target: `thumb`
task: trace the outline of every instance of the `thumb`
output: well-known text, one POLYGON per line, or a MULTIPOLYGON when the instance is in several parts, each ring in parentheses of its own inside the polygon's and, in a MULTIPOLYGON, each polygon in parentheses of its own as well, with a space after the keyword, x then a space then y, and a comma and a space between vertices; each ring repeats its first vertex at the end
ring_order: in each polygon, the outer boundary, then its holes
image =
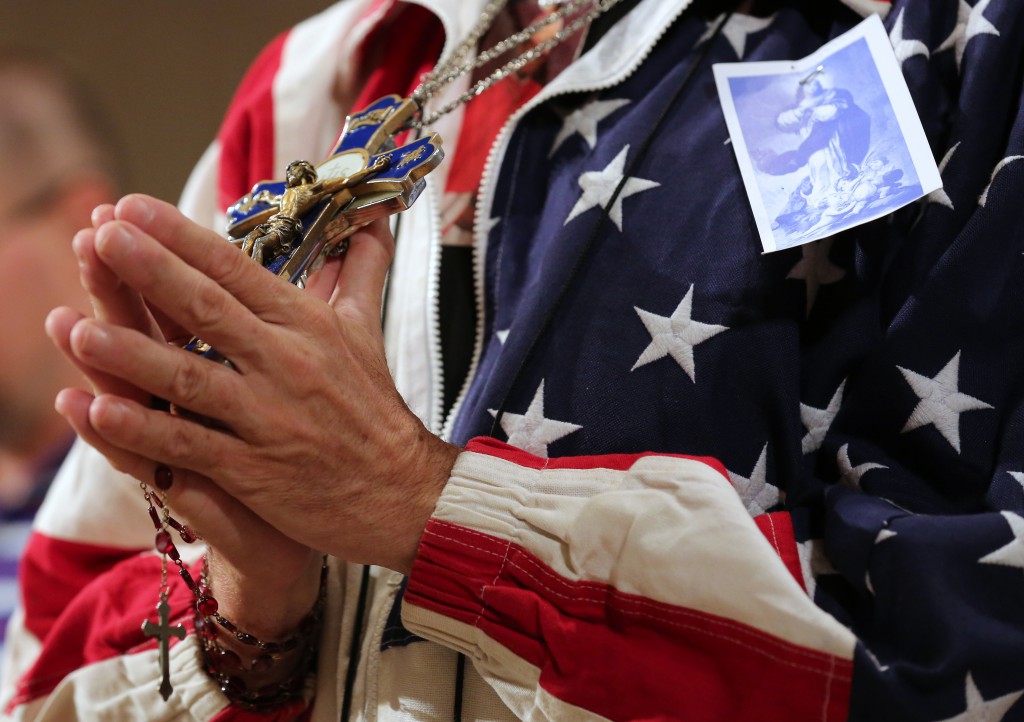
POLYGON ((389 268, 394 256, 395 242, 386 218, 380 218, 355 233, 350 237, 348 250, 343 259, 334 295, 331 302, 336 311, 347 309, 367 318, 379 319, 382 311, 383 292, 389 268))

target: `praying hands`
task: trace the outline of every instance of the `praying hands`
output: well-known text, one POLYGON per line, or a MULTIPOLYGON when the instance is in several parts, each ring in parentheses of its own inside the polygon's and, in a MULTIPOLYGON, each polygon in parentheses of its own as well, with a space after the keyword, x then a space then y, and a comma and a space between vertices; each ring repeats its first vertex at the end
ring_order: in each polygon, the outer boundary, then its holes
POLYGON ((288 633, 314 602, 321 551, 352 562, 377 564, 407 573, 412 564, 418 541, 459 451, 428 432, 399 397, 386 366, 380 322, 383 283, 394 248, 386 222, 377 222, 354 235, 345 259, 329 261, 304 292, 261 268, 210 231, 193 224, 171 206, 143 196, 128 196, 115 206, 101 206, 93 215, 93 226, 74 238, 83 284, 92 297, 96 319, 88 319, 65 307, 53 311, 46 326, 52 339, 92 381, 93 393, 68 388, 59 395, 56 406, 83 438, 106 455, 114 466, 151 485, 159 464, 173 469, 167 501, 215 550, 214 583, 223 614, 254 633, 273 637, 288 633), (231 360, 234 368, 206 360, 167 342, 198 335, 231 360), (152 397, 166 399, 189 415, 170 414, 150 408, 152 397))

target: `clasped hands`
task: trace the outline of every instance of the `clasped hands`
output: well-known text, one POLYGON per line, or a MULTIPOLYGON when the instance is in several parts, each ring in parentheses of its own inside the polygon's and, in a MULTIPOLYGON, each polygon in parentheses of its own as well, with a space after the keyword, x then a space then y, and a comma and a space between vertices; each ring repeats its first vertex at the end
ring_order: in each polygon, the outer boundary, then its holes
POLYGON ((385 221, 378 221, 353 235, 345 258, 329 261, 302 291, 258 266, 216 234, 189 221, 171 205, 138 194, 94 210, 92 227, 78 232, 73 242, 83 285, 92 299, 95 318, 86 318, 69 308, 54 309, 47 321, 48 335, 91 381, 92 392, 65 388, 55 405, 82 438, 103 453, 116 468, 151 484, 157 463, 175 470, 167 501, 215 550, 214 583, 225 617, 233 614, 255 634, 279 635, 307 612, 316 593, 320 551, 351 561, 377 564, 405 572, 410 569, 417 544, 459 451, 426 430, 397 393, 386 364, 380 320, 384 282, 395 244, 385 221), (182 350, 176 343, 197 335, 233 362, 233 369, 182 350), (154 395, 192 413, 182 416, 149 408, 154 395))

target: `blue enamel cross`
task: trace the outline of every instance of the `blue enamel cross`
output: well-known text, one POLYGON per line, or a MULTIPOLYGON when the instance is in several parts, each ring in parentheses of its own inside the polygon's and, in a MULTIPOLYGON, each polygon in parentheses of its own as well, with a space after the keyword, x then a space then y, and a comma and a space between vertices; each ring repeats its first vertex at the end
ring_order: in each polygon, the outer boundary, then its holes
POLYGON ((303 284, 307 274, 313 270, 326 252, 341 252, 344 239, 360 227, 377 218, 404 210, 411 206, 425 185, 424 176, 439 164, 443 157, 440 136, 431 133, 397 148, 393 138, 405 129, 418 108, 414 101, 394 94, 378 100, 360 112, 347 118, 339 138, 327 159, 315 168, 300 161, 289 164, 286 181, 262 181, 228 210, 228 235, 256 260, 293 283, 303 284))

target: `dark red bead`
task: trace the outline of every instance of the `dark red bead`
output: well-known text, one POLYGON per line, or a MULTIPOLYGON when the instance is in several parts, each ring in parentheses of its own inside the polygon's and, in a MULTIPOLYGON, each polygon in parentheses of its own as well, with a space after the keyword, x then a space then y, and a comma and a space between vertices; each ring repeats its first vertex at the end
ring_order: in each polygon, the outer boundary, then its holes
POLYGON ((284 647, 281 643, 273 642, 266 642, 261 646, 265 651, 270 653, 275 654, 285 651, 284 647))
POLYGON ((252 660, 250 667, 252 672, 264 672, 268 670, 273 666, 275 661, 273 656, 269 654, 262 654, 252 660))
POLYGON ((169 516, 167 520, 168 525, 172 528, 178 531, 183 527, 175 518, 169 516))
POLYGON ((180 555, 173 543, 169 541, 168 544, 168 548, 166 549, 166 553, 170 559, 176 563, 180 563, 180 555))
POLYGON ((218 603, 215 598, 207 596, 201 596, 196 603, 196 608, 198 612, 204 616, 210 616, 217 612, 219 607, 218 603))
POLYGON ((169 548, 173 547, 170 535, 167 531, 161 529, 156 535, 155 542, 156 550, 161 553, 168 553, 169 548))
POLYGON ((150 517, 155 527, 158 531, 162 529, 162 524, 157 511, 153 506, 148 506, 148 512, 150 517))
POLYGON ((237 672, 242 670, 242 663, 240 658, 234 651, 226 649, 219 649, 216 655, 216 660, 215 664, 221 672, 237 672))
POLYGON ((215 625, 200 618, 195 619, 195 628, 200 637, 205 640, 212 641, 216 639, 218 635, 217 629, 215 625))
POLYGON ((157 485, 157 489, 166 492, 174 482, 174 473, 169 466, 158 464, 153 473, 153 482, 157 485))
POLYGON ((223 682, 221 688, 224 693, 229 695, 236 696, 245 693, 247 690, 247 686, 244 681, 236 677, 227 677, 223 682))
POLYGON ((183 525, 179 530, 179 533, 183 542, 188 543, 194 542, 197 538, 197 536, 193 530, 187 525, 183 525))
POLYGON ((228 620, 218 615, 217 619, 218 623, 228 631, 232 633, 236 633, 238 631, 236 626, 228 620))
POLYGON ((237 631, 235 635, 237 639, 245 644, 250 645, 258 645, 258 639, 252 635, 241 631, 237 631))
POLYGON ((154 474, 154 483, 161 490, 166 491, 170 489, 173 483, 173 471, 165 465, 160 464, 156 468, 154 474))
POLYGON ((185 569, 180 569, 179 574, 190 590, 196 591, 197 586, 189 572, 185 569))
POLYGON ((149 494, 148 497, 150 502, 158 507, 162 509, 164 507, 164 503, 157 494, 149 494))

